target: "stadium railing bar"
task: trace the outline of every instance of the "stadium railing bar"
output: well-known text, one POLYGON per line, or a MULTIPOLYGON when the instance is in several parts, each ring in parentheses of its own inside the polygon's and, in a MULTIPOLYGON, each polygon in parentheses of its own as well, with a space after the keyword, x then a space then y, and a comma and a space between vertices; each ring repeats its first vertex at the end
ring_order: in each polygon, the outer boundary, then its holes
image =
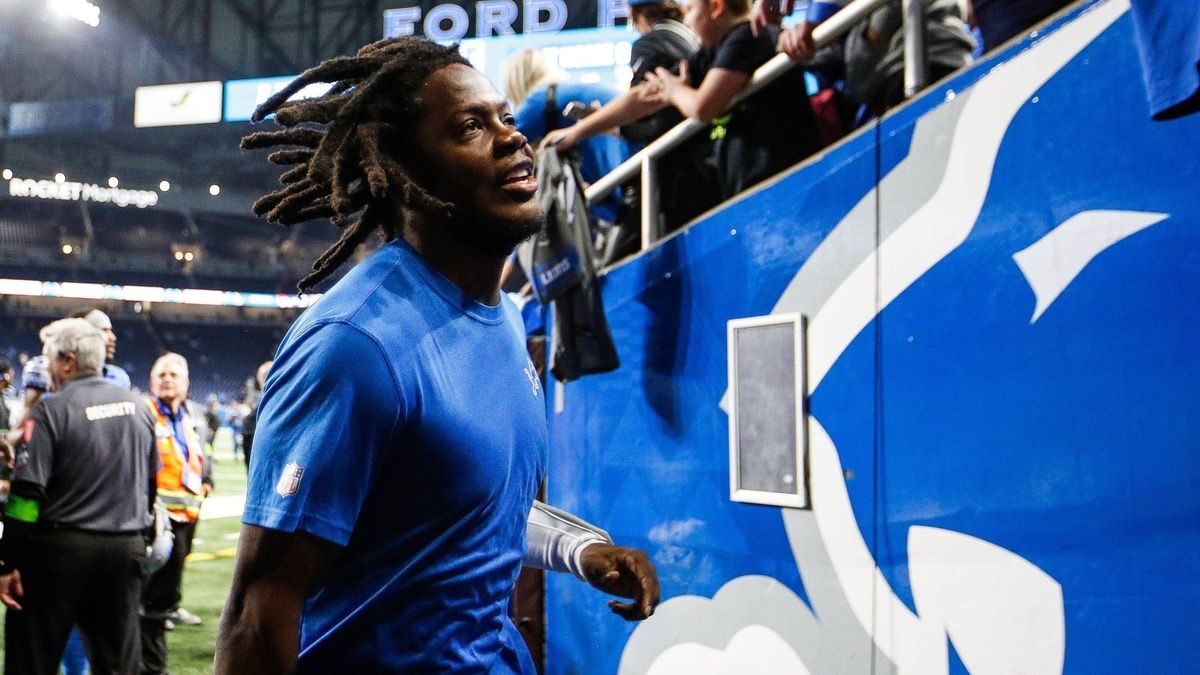
MULTIPOLYGON (((654 162, 706 127, 705 123, 689 118, 668 131, 610 172, 593 183, 584 191, 589 204, 598 201, 640 173, 641 191, 641 247, 643 251, 651 247, 658 238, 657 226, 658 198, 654 162)), ((905 58, 905 91, 911 94, 921 89, 926 83, 926 62, 924 50, 924 12, 927 0, 903 0, 904 32, 906 41, 905 58)), ((838 39, 889 0, 855 0, 816 27, 813 33, 814 46, 819 49, 838 39)), ((781 53, 772 58, 755 72, 748 86, 731 104, 731 109, 746 98, 753 95, 791 68, 800 65, 781 53)))

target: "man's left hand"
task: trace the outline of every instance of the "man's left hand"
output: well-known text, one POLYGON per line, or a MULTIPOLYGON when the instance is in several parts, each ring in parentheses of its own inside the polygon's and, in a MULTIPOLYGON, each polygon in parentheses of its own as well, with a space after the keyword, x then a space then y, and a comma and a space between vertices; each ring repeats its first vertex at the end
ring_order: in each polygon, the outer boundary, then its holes
POLYGON ((14 569, 10 572, 0 576, 0 602, 11 610, 20 611, 22 608, 18 600, 24 596, 23 586, 19 570, 14 569))
POLYGON ((567 150, 575 145, 581 140, 577 134, 578 128, 574 125, 573 126, 552 130, 545 135, 539 146, 539 150, 550 147, 556 147, 562 150, 567 150))
POLYGON ((588 582, 594 587, 609 594, 632 599, 632 602, 609 601, 608 605, 612 611, 627 620, 643 620, 652 615, 660 599, 660 590, 656 569, 644 552, 637 549, 597 543, 589 546, 582 552, 581 563, 588 582))
POLYGON ((659 104, 674 104, 673 96, 676 90, 689 85, 688 61, 680 60, 678 67, 678 75, 663 67, 659 67, 654 71, 645 73, 645 83, 652 96, 647 99, 659 104))

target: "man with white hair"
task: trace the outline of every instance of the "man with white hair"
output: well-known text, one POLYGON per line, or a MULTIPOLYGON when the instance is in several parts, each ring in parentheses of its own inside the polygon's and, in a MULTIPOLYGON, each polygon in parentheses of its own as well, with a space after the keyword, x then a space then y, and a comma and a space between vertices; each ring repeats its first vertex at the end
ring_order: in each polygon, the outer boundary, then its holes
MULTIPOLYGON (((106 313, 97 308, 87 308, 75 312, 64 318, 82 318, 101 331, 104 341, 105 361, 101 368, 101 376, 106 380, 127 390, 131 388, 131 381, 128 372, 111 362, 115 359, 117 340, 111 320, 106 313)), ((41 397, 51 390, 52 386, 49 375, 47 358, 43 355, 36 355, 28 360, 22 370, 21 377, 21 388, 24 393, 23 415, 27 415, 41 397)), ((15 431, 9 438, 14 445, 19 442, 19 431, 15 431)), ((12 428, 16 430, 19 424, 14 423, 12 428)))
POLYGON ((8 608, 5 629, 5 673, 48 673, 56 670, 72 626, 78 624, 86 640, 93 671, 108 673, 136 673, 138 665, 138 612, 140 593, 139 564, 145 554, 144 533, 153 522, 152 511, 158 462, 151 411, 134 395, 100 376, 105 359, 104 333, 84 319, 62 319, 44 328, 40 334, 54 396, 40 399, 22 425, 22 449, 18 452, 11 497, 4 516, 4 536, 0 540, 0 599, 8 608))
POLYGON ((167 660, 165 633, 166 621, 172 617, 195 616, 179 607, 185 558, 190 552, 202 501, 212 487, 207 459, 186 404, 190 380, 187 360, 178 353, 168 353, 159 357, 152 366, 149 383, 152 396, 146 401, 155 419, 155 433, 161 468, 157 475, 157 493, 168 512, 174 537, 174 548, 165 565, 148 580, 143 591, 142 648, 142 673, 165 673, 167 660))

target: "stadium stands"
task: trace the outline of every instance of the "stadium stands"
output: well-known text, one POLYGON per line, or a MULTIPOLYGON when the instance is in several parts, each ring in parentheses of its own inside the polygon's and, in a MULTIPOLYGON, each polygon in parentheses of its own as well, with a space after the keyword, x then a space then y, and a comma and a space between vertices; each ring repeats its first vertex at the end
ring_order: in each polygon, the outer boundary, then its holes
POLYGON ((225 216, 213 214, 200 214, 195 217, 206 255, 226 260, 247 262, 258 270, 266 269, 274 272, 278 258, 278 250, 286 232, 255 218, 225 216))
POLYGON ((170 256, 172 243, 195 242, 197 237, 182 213, 163 209, 145 210, 124 209, 112 207, 93 206, 89 208, 94 231, 94 244, 97 251, 106 255, 151 256, 170 256))
POLYGON ((40 328, 49 321, 32 317, 16 316, 5 313, 0 313, 0 356, 5 356, 12 362, 17 371, 18 378, 21 365, 18 358, 20 354, 32 355, 40 352, 40 345, 37 335, 40 328))
MULTIPOLYGON (((128 372, 134 386, 146 391, 151 365, 160 354, 171 351, 183 354, 189 360, 192 381, 191 394, 195 400, 207 400, 211 395, 226 403, 240 399, 245 380, 254 373, 260 363, 271 358, 291 316, 279 314, 276 321, 267 322, 235 315, 225 309, 223 318, 181 320, 175 316, 167 320, 146 314, 112 315, 113 327, 118 337, 116 363, 128 372)), ((0 304, 0 355, 9 358, 19 370, 23 360, 20 355, 30 356, 41 352, 37 334, 41 327, 69 312, 37 300, 19 301, 10 298, 0 304)), ((83 305, 76 303, 70 306, 76 310, 83 305)))
POLYGON ((276 346, 283 336, 285 328, 253 326, 173 326, 163 332, 165 346, 184 355, 190 362, 193 397, 201 400, 210 393, 225 401, 240 398, 245 380, 255 372, 259 364, 272 357, 276 346))
POLYGON ((79 207, 74 204, 64 204, 52 202, 20 202, 13 200, 0 200, 0 249, 6 253, 22 251, 35 248, 44 248, 48 251, 57 251, 64 236, 82 237, 84 233, 79 207))
POLYGON ((295 293, 295 282, 306 274, 313 260, 336 239, 337 231, 331 226, 292 231, 268 224, 256 218, 203 213, 188 214, 166 209, 136 209, 0 198, 0 277, 62 282, 69 281, 129 285, 148 285, 175 288, 207 288, 269 293, 295 293), (194 253, 194 260, 176 260, 175 253, 184 250, 194 253), (64 244, 71 244, 70 253, 63 250, 64 244))

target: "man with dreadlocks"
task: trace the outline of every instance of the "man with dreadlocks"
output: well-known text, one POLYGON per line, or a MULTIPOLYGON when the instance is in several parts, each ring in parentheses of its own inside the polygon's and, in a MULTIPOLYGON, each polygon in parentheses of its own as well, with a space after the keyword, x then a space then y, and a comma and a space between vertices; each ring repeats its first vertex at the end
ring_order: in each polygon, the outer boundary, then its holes
POLYGON ((525 350, 521 315, 499 291, 500 271, 513 247, 542 227, 531 151, 503 97, 453 48, 416 38, 400 38, 367 45, 355 57, 334 59, 309 70, 255 111, 256 121, 273 112, 282 130, 250 134, 242 147, 294 146, 270 154, 271 162, 297 165, 282 175, 283 188, 258 200, 254 211, 282 225, 328 217, 345 232, 300 284, 303 292, 330 276, 375 229, 387 243, 349 272, 293 325, 278 351, 262 396, 243 527, 230 595, 218 633, 216 672, 536 672, 506 608, 521 564, 572 573, 609 593, 634 600, 608 604, 625 619, 643 619, 652 612, 660 596, 655 569, 642 551, 612 545, 604 532, 533 499, 545 472, 548 445, 544 395, 525 350), (334 83, 325 97, 297 102, 287 98, 317 80, 334 83))

